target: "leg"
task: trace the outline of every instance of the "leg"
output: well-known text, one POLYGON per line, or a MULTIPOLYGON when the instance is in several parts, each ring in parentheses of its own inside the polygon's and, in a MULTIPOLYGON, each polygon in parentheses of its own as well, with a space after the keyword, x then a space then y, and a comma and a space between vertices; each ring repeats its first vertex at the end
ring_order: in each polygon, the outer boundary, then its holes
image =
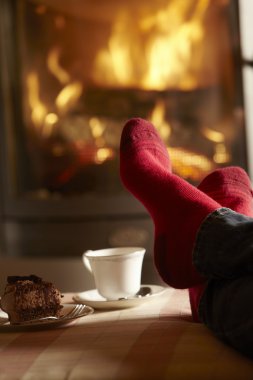
MULTIPOLYGON (((253 202, 251 182, 246 172, 241 167, 224 167, 226 168, 217 169, 205 177, 198 187, 198 189, 202 191, 219 203, 224 207, 227 207, 241 214, 252 217, 253 215, 253 202)), ((198 306, 206 284, 201 284, 189 289, 189 295, 191 307, 192 309, 193 319, 198 322, 199 321, 198 312, 198 306)))
MULTIPOLYGON (((202 321, 221 339, 240 351, 252 356, 253 310, 249 305, 253 289, 253 281, 248 273, 252 273, 253 225, 253 219, 226 208, 222 209, 219 203, 212 201, 203 193, 172 174, 166 150, 160 141, 154 128, 148 123, 140 119, 135 119, 127 123, 123 131, 121 142, 121 178, 126 186, 146 207, 153 219, 155 226, 155 262, 161 275, 167 283, 177 287, 190 287, 202 283, 206 276, 210 278, 202 296, 199 307, 199 314, 202 321), (194 254, 194 261, 197 268, 197 272, 192 263, 192 250, 194 254)), ((238 195, 240 211, 244 208, 238 195)))
POLYGON ((187 288, 203 282, 207 279, 198 273, 192 262, 192 253, 197 232, 204 219, 211 213, 221 207, 218 203, 176 175, 172 174, 167 149, 159 137, 154 127, 147 121, 140 119, 132 119, 124 127, 121 138, 120 151, 120 172, 122 181, 128 190, 143 203, 153 219, 155 227, 155 242, 154 253, 155 265, 164 281, 175 288, 187 288))
POLYGON ((253 358, 253 308, 251 305, 251 301, 253 290, 253 279, 252 275, 253 265, 253 218, 248 217, 225 208, 225 212, 219 210, 208 217, 202 225, 197 238, 194 254, 194 258, 198 261, 198 268, 201 272, 202 265, 206 274, 207 266, 210 273, 210 279, 207 283, 201 295, 198 310, 199 319, 219 338, 241 352, 253 358), (208 256, 212 263, 210 267, 206 260, 208 256))
POLYGON ((251 302, 253 291, 253 276, 244 276, 233 280, 211 280, 208 285, 200 301, 199 312, 201 320, 217 337, 242 353, 247 355, 253 358, 253 308, 251 302))

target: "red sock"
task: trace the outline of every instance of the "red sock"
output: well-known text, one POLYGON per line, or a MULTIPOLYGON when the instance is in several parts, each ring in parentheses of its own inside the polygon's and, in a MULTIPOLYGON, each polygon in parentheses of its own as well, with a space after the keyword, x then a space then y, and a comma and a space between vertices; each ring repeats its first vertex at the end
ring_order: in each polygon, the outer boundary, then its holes
POLYGON ((252 217, 253 215, 253 204, 252 189, 250 180, 247 174, 243 169, 239 167, 232 166, 224 168, 217 169, 206 177, 199 185, 198 188, 205 193, 222 205, 222 207, 227 207, 239 213, 252 217))
POLYGON ((166 148, 152 124, 142 119, 131 119, 124 127, 121 138, 120 151, 120 172, 122 181, 126 187, 146 208, 152 217, 155 227, 155 238, 154 257, 157 270, 166 283, 176 288, 188 288, 205 281, 192 264, 192 252, 196 235, 201 224, 208 214, 221 207, 218 203, 179 177, 171 173, 170 162, 166 148))
MULTIPOLYGON (((253 218, 253 200, 251 182, 246 172, 241 167, 227 167, 225 168, 217 169, 206 177, 200 184, 198 188, 223 206, 229 208, 237 212, 253 218)), ((193 317, 198 322, 198 308, 199 302, 205 288, 205 284, 202 284, 189 289, 189 294, 193 317)))

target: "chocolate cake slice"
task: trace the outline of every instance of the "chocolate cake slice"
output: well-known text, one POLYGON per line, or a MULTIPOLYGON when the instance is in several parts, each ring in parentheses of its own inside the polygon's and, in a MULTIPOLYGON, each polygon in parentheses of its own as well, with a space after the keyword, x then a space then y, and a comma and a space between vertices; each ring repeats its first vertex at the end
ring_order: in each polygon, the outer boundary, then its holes
POLYGON ((28 276, 11 276, 7 277, 7 284, 4 293, 1 298, 0 304, 3 311, 7 313, 11 324, 19 324, 26 321, 49 316, 59 316, 62 307, 61 302, 61 292, 50 282, 43 281, 41 277, 34 275, 28 276))

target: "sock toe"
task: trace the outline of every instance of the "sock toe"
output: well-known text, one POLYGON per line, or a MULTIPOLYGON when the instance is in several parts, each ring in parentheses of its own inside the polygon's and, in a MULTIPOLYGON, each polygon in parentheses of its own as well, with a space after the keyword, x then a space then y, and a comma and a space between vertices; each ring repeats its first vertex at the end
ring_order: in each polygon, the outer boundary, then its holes
POLYGON ((216 191, 220 186, 224 187, 226 185, 229 187, 230 184, 233 188, 237 188, 249 194, 252 194, 251 183, 248 175, 245 170, 239 167, 234 166, 228 167, 217 169, 207 176, 203 180, 199 185, 198 188, 203 191, 207 190, 208 191, 216 191))
POLYGON ((136 151, 143 150, 147 150, 159 163, 161 165, 168 170, 171 171, 171 163, 166 146, 161 139, 155 127, 151 123, 146 120, 139 118, 132 118, 126 123, 124 127, 121 135, 120 148, 121 158, 124 159, 124 154, 128 155, 136 151))

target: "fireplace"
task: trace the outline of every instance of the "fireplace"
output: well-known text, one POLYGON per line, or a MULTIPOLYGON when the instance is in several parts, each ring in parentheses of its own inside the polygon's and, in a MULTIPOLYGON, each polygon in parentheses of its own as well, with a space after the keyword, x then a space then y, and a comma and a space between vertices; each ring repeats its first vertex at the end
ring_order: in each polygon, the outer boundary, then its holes
POLYGON ((241 62, 238 2, 230 0, 193 0, 121 1, 77 0, 70 2, 66 0, 0 0, 1 88, 0 129, 2 145, 1 158, 1 236, 2 251, 7 255, 39 257, 47 255, 51 257, 78 256, 86 249, 125 245, 142 245, 152 252, 153 225, 145 210, 121 185, 118 170, 118 155, 120 135, 124 123, 131 117, 140 116, 153 122, 167 146, 172 159, 173 171, 195 185, 214 168, 230 165, 238 165, 248 170, 241 62))

